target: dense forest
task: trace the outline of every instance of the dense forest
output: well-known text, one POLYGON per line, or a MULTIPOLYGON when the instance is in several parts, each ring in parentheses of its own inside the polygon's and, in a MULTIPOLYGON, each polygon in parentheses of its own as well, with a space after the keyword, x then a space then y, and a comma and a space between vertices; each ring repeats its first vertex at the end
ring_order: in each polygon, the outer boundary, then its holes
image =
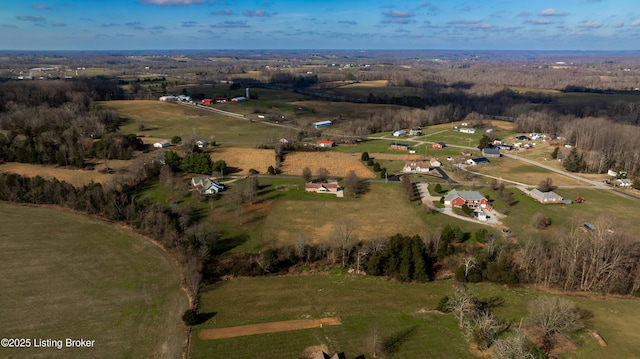
POLYGON ((100 97, 91 82, 73 81, 49 81, 36 83, 23 82, 17 83, 10 82, 0 84, 0 147, 0 161, 45 164, 55 164, 64 166, 85 167, 87 158, 130 159, 134 150, 142 150, 142 142, 134 135, 124 135, 116 132, 121 121, 115 111, 95 108, 92 104, 94 99, 100 97))

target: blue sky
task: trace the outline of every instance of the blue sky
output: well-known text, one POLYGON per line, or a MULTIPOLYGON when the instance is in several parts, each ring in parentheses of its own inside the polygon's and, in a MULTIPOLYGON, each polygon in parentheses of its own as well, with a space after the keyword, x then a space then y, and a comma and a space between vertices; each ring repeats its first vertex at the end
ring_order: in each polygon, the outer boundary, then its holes
POLYGON ((489 50, 640 50, 640 8, 638 0, 440 0, 426 1, 372 0, 136 0, 42 0, 34 2, 22 0, 3 0, 0 5, 0 50, 110 50, 181 49, 454 49, 489 50))

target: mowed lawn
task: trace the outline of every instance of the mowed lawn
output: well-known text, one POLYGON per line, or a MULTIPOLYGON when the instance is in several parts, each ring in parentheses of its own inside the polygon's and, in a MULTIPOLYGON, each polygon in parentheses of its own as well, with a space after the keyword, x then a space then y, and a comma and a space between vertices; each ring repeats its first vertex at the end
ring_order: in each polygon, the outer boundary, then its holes
POLYGON ((377 326, 382 340, 387 340, 393 336, 399 337, 394 353, 396 358, 473 358, 453 317, 431 312, 439 300, 451 287, 450 282, 438 282, 427 284, 399 284, 372 277, 364 278, 340 274, 336 275, 307 275, 235 279, 205 287, 200 296, 199 312, 213 317, 193 329, 190 358, 301 358, 305 349, 313 346, 326 345, 330 353, 343 352, 348 359, 364 354, 370 359, 368 339, 371 330, 377 326), (316 319, 326 317, 339 317, 343 325, 216 340, 202 340, 197 337, 198 330, 295 319, 316 319))
POLYGON ((67 338, 95 340, 93 348, 30 348, 16 349, 0 348, 0 357, 22 358, 27 357, 54 358, 180 358, 184 349, 185 329, 180 317, 189 304, 181 288, 178 268, 167 254, 158 247, 122 228, 83 216, 54 209, 28 207, 0 204, 0 299, 1 337, 63 340, 67 338))
MULTIPOLYGON (((611 191, 581 188, 572 189, 560 188, 553 191, 566 198, 574 199, 581 196, 587 200, 583 203, 543 205, 516 189, 512 189, 516 204, 507 208, 502 201, 496 200, 499 204, 496 208, 500 211, 508 211, 509 213, 503 222, 517 233, 521 233, 533 228, 531 220, 535 213, 541 212, 551 219, 551 225, 546 231, 554 231, 562 227, 582 226, 584 222, 598 223, 612 221, 616 221, 612 226, 622 229, 628 229, 635 232, 640 231, 640 224, 637 220, 638 213, 640 213, 640 202, 624 197, 611 191)), ((486 191, 493 198, 499 197, 496 192, 486 191)))
MULTIPOLYGON (((505 180, 509 180, 526 184, 535 187, 548 178, 552 178, 552 183, 557 186, 584 186, 589 184, 584 182, 541 167, 522 162, 512 158, 505 157, 499 158, 491 158, 489 163, 476 166, 467 167, 468 170, 496 177, 500 177, 505 180)), ((480 182, 490 183, 492 179, 485 177, 479 178, 480 182)))
MULTIPOLYGON (((354 235, 359 240, 366 240, 391 236, 397 233, 409 235, 419 234, 423 235, 428 229, 432 229, 436 223, 425 223, 424 215, 421 215, 418 203, 411 203, 407 201, 399 184, 370 183, 370 190, 356 199, 352 198, 350 193, 345 192, 345 198, 328 201, 288 200, 278 200, 270 210, 266 216, 262 231, 263 235, 267 238, 274 238, 277 245, 292 244, 302 236, 310 243, 329 243, 336 225, 346 222, 354 228, 354 235)), ((430 216, 429 219, 436 221, 440 217, 430 216)), ((317 194, 317 196, 334 196, 329 194, 317 194)))
POLYGON ((109 101, 100 103, 100 105, 117 111, 119 116, 128 120, 121 128, 121 133, 134 133, 157 139, 169 140, 176 135, 185 138, 193 134, 203 138, 208 141, 214 140, 219 144, 252 147, 262 144, 268 139, 280 138, 289 133, 287 129, 225 116, 191 107, 157 101, 109 101), (146 128, 143 132, 138 128, 141 124, 146 128))
MULTIPOLYGON (((399 338, 393 354, 394 358, 473 358, 470 347, 464 340, 453 316, 433 312, 439 299, 451 292, 452 284, 450 280, 418 284, 401 284, 374 277, 359 277, 342 274, 300 275, 233 279, 205 287, 201 293, 199 311, 211 319, 193 328, 190 358, 301 358, 304 350, 312 346, 326 345, 330 353, 343 352, 348 359, 362 355, 372 358, 368 343, 372 328, 377 327, 383 341, 393 337, 399 338), (339 317, 343 325, 216 340, 201 340, 196 336, 201 329, 299 319, 316 319, 326 317, 339 317)), ((601 348, 586 332, 578 335, 579 347, 578 352, 562 354, 563 358, 639 358, 640 311, 636 310, 640 302, 636 299, 607 298, 580 296, 566 296, 580 307, 592 313, 594 317, 586 323, 589 329, 596 330, 610 345, 601 348)), ((526 288, 516 288, 485 283, 469 286, 480 298, 499 297, 505 300, 503 305, 494 309, 497 316, 516 327, 527 314, 527 306, 530 301, 547 294, 526 288)))

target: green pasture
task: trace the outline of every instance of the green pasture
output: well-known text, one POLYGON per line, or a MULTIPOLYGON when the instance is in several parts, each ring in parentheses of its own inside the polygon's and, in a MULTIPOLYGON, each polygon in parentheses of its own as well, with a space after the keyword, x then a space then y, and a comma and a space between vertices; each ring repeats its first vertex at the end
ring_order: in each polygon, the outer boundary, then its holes
MULTIPOLYGON (((198 311, 208 320, 194 328, 191 339, 191 358, 207 358, 221 356, 228 358, 293 358, 300 357, 304 349, 310 346, 325 344, 331 353, 342 352, 348 359, 362 355, 371 356, 366 344, 372 327, 377 327, 384 340, 393 337, 403 338, 397 344, 393 357, 404 358, 473 358, 452 315, 446 315, 431 311, 437 306, 438 300, 452 290, 452 281, 439 281, 422 284, 406 284, 391 282, 381 278, 352 276, 341 272, 330 274, 307 274, 287 276, 233 279, 205 287, 201 293, 198 311), (342 325, 278 333, 214 340, 200 340, 197 336, 198 330, 275 321, 325 317, 340 317, 342 325)), ((631 358, 640 356, 640 349, 636 344, 640 338, 640 313, 637 309, 638 299, 567 297, 580 307, 592 313, 594 317, 587 323, 589 328, 595 330, 610 344, 606 347, 600 347, 585 333, 578 335, 580 346, 576 353, 562 354, 562 358, 631 358)), ((545 294, 523 287, 511 287, 482 283, 469 286, 481 298, 498 297, 504 299, 504 303, 493 310, 499 317, 517 327, 527 314, 527 303, 545 294)))
POLYGON ((100 105, 117 111, 120 117, 126 119, 120 130, 124 133, 135 133, 149 137, 168 140, 177 135, 183 138, 194 134, 207 140, 215 140, 217 144, 244 147, 254 147, 264 143, 269 139, 282 137, 287 133, 287 129, 225 116, 191 107, 156 101, 109 101, 100 103, 100 105), (139 125, 144 125, 145 130, 140 131, 139 125))
POLYGON ((532 229, 531 219, 535 213, 541 212, 551 219, 549 230, 556 230, 562 227, 569 227, 575 225, 581 226, 585 222, 596 223, 600 221, 615 220, 619 228, 625 228, 634 231, 640 230, 640 224, 637 220, 637 213, 640 213, 640 202, 623 197, 611 191, 581 188, 573 189, 559 188, 554 191, 563 197, 574 199, 581 195, 587 200, 583 203, 563 204, 549 204, 545 205, 538 202, 516 189, 510 189, 516 202, 513 206, 508 206, 498 199, 497 192, 490 191, 486 192, 494 201, 493 205, 499 211, 508 213, 507 217, 502 221, 506 226, 513 229, 517 234, 532 229))
POLYGON ((182 356, 185 332, 181 317, 188 304, 181 286, 179 271, 172 259, 157 246, 123 228, 84 216, 53 209, 0 204, 0 273, 0 316, 2 320, 1 337, 16 338, 63 339, 70 338, 95 340, 94 348, 30 348, 16 349, 0 348, 0 357, 11 358, 112 358, 116 357, 141 358, 145 357, 176 358, 182 356))

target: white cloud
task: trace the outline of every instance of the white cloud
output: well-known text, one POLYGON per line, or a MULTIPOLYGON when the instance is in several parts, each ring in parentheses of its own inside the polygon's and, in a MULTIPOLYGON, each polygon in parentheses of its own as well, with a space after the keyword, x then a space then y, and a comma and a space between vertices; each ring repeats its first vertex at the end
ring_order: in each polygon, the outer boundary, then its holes
POLYGON ((635 27, 636 27, 640 26, 640 19, 636 20, 635 20, 630 23, 630 26, 635 27))
POLYGON ((584 30, 586 30, 598 28, 602 27, 602 23, 595 21, 584 21, 578 25, 578 27, 584 30))
POLYGON ((140 1, 144 4, 162 6, 184 6, 196 4, 200 4, 204 3, 205 0, 142 0, 140 1))
POLYGON ((408 18, 413 16, 414 15, 410 13, 405 11, 392 10, 394 11, 388 11, 384 13, 383 12, 384 16, 391 18, 408 18))
POLYGON ((553 8, 549 8, 549 9, 542 10, 540 13, 541 16, 564 16, 569 15, 565 12, 562 12, 554 10, 553 8))
POLYGON ((550 24, 551 22, 551 21, 547 19, 542 19, 533 18, 525 20, 525 24, 526 23, 537 25, 543 25, 550 24))

